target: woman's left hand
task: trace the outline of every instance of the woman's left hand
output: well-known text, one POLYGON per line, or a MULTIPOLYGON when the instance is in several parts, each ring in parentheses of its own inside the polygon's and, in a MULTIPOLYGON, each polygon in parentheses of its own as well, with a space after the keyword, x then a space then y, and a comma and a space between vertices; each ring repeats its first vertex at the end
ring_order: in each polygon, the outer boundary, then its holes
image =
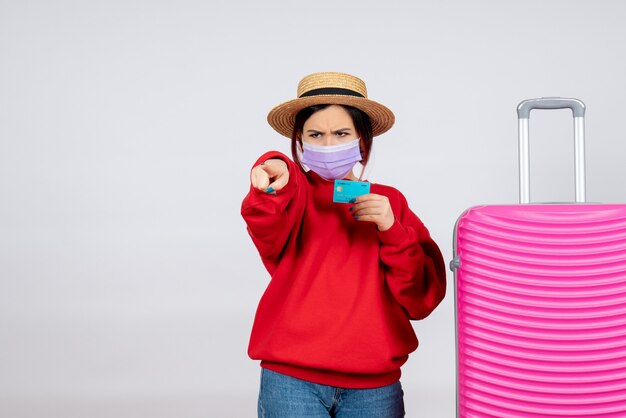
POLYGON ((389 200, 386 196, 371 193, 356 197, 354 204, 350 209, 350 210, 357 221, 375 222, 380 231, 384 231, 390 228, 393 224, 395 219, 389 200))

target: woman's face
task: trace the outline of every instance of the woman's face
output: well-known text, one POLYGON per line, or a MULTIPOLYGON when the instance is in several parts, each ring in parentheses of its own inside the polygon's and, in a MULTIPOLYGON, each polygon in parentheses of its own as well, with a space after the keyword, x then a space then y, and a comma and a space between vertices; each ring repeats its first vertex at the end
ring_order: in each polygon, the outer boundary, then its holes
POLYGON ((350 115, 344 108, 338 105, 332 105, 316 112, 307 119, 303 126, 302 141, 306 143, 325 146, 336 145, 343 143, 348 142, 357 138, 357 133, 350 115))

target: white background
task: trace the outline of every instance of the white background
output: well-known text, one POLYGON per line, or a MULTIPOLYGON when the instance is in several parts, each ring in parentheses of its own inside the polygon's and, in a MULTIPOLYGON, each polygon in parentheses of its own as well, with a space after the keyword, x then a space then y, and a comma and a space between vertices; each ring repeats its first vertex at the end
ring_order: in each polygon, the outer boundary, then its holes
MULTIPOLYGON (((247 342, 256 305, 269 280, 239 215, 241 200, 247 191, 249 166, 267 149, 288 152, 288 141, 272 131, 265 119, 270 107, 294 97, 299 78, 316 71, 345 71, 364 78, 371 98, 389 106, 398 117, 395 128, 375 140, 375 165, 371 180, 399 187, 439 243, 448 262, 452 256, 452 233, 457 216, 474 204, 517 202, 517 159, 516 106, 522 99, 543 96, 580 97, 587 105, 587 181, 589 201, 626 203, 626 136, 623 127, 626 86, 626 3, 622 1, 374 1, 370 0, 264 1, 15 1, 0 0, 0 417, 77 417, 254 417, 260 367, 246 356, 247 342)), ((450 274, 448 294, 442 305, 426 320, 413 324, 422 343, 402 371, 408 417, 453 417, 455 408, 455 378, 453 288, 450 274)), ((573 200, 573 131, 570 111, 533 112, 531 119, 533 201, 573 200)))

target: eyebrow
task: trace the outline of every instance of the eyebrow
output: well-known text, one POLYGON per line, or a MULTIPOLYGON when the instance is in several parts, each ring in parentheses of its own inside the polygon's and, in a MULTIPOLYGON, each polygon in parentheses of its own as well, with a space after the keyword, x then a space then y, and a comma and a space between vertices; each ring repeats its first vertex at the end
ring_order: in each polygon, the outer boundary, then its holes
MULTIPOLYGON (((331 132, 334 133, 334 134, 345 131, 350 131, 353 129, 351 128, 340 128, 342 129, 338 129, 331 132)), ((314 129, 310 129, 306 131, 308 132, 306 133, 322 133, 324 132, 314 129)))

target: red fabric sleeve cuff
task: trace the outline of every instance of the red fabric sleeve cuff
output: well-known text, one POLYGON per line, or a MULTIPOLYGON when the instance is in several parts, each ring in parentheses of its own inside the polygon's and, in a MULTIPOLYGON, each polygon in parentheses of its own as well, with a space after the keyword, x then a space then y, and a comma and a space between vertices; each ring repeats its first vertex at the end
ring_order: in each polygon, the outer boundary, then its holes
POLYGON ((395 219, 393 225, 388 229, 384 231, 378 231, 379 238, 383 244, 396 244, 406 240, 408 236, 407 232, 397 219, 395 219))
POLYGON ((287 156, 282 153, 278 151, 268 151, 259 157, 253 166, 253 168, 265 161, 269 160, 270 159, 280 159, 284 161, 289 165, 291 161, 287 156))

